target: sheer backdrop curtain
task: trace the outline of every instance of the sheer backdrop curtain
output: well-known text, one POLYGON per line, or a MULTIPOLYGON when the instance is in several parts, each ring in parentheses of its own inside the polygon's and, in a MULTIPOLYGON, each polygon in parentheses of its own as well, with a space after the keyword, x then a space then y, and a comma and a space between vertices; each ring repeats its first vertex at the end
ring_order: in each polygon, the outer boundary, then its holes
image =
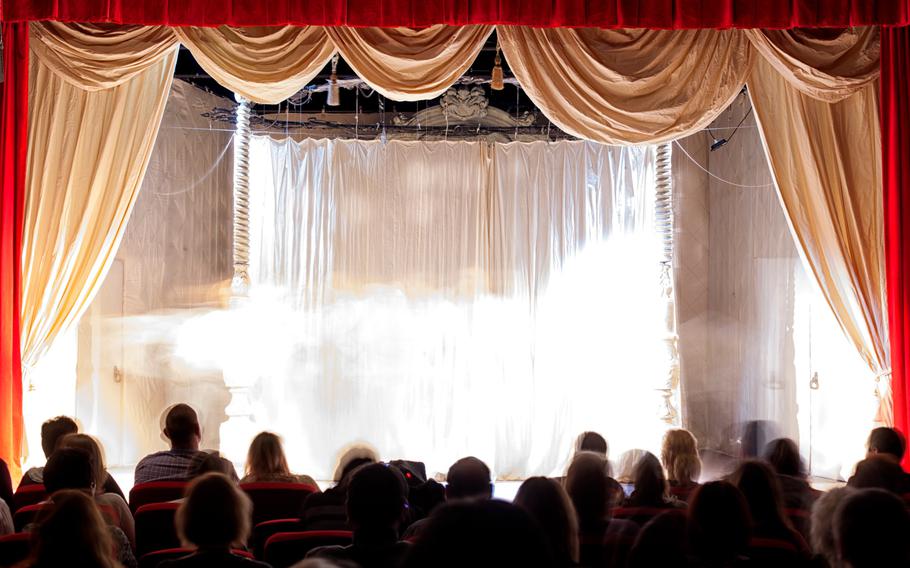
POLYGON ((654 155, 651 147, 617 148, 582 142, 490 144, 478 142, 378 142, 258 139, 252 143, 252 291, 243 334, 223 360, 226 374, 243 362, 243 348, 260 353, 253 398, 257 424, 284 433, 293 465, 320 478, 331 473, 330 457, 346 444, 359 439, 375 445, 383 456, 426 460, 431 471, 444 471, 454 459, 472 453, 489 462, 500 478, 561 473, 574 437, 585 428, 604 431, 615 450, 654 446, 662 431, 660 385, 671 362, 664 345, 665 315, 660 307, 660 243, 654 228, 654 155))

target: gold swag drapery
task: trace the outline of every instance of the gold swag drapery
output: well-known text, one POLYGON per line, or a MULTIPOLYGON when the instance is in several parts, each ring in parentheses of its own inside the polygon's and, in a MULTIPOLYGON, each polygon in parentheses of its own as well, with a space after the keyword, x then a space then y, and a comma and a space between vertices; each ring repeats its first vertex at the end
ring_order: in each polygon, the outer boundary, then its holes
POLYGON ((164 39, 156 28, 121 28, 51 24, 34 24, 29 92, 29 124, 22 260, 21 347, 24 366, 32 367, 49 347, 56 336, 78 320, 101 285, 115 255, 139 189, 154 144, 173 74, 177 51, 175 42, 164 39), (68 42, 75 30, 79 32, 80 43, 68 42), (93 47, 92 38, 96 38, 98 50, 93 47))

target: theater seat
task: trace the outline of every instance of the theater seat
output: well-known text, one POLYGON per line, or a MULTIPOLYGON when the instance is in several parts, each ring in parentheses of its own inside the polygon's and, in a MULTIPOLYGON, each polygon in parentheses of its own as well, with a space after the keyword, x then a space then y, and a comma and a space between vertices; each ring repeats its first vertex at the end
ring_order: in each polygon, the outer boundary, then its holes
POLYGON ((47 491, 43 484, 30 485, 20 486, 13 496, 12 513, 23 507, 39 503, 47 499, 47 491))
POLYGON ((263 560, 274 568, 288 568, 305 557, 311 550, 323 546, 340 545, 345 546, 352 543, 352 531, 303 531, 301 532, 288 532, 275 534, 268 538, 265 545, 263 560))
POLYGON ((614 518, 628 520, 632 521, 642 526, 655 517, 663 513, 674 509, 668 508, 646 507, 619 507, 612 510, 612 515, 614 518))
POLYGON ((797 531, 805 539, 808 541, 811 521, 811 514, 809 511, 801 509, 786 509, 785 513, 797 531))
POLYGON ((147 504, 167 502, 179 499, 183 497, 185 489, 188 483, 185 481, 157 481, 136 485, 129 491, 129 508, 134 515, 140 507, 147 504))
POLYGON ((0 537, 0 566, 12 566, 19 563, 29 555, 30 549, 30 533, 16 533, 0 537))
MULTIPOLYGON (((192 554, 195 550, 188 548, 173 548, 151 552, 146 554, 141 557, 138 562, 138 568, 156 568, 158 564, 167 560, 177 559, 192 554)), ((252 559, 254 557, 249 552, 241 550, 231 550, 233 554, 252 559)))
POLYGON ((18 509, 13 516, 14 526, 16 531, 21 531, 28 525, 35 522, 38 516, 46 505, 43 503, 38 503, 25 506, 18 509))
POLYGON ((250 540, 250 545, 255 557, 260 559, 264 558, 264 552, 265 544, 269 537, 275 534, 283 532, 303 532, 303 525, 300 519, 296 518, 290 518, 288 519, 279 519, 263 522, 258 524, 253 528, 250 540))
POLYGON ((317 492, 318 488, 307 484, 295 483, 264 482, 240 484, 241 489, 249 496, 253 504, 253 525, 271 520, 293 518, 299 516, 304 500, 312 493, 317 492))
POLYGON ((169 503, 154 503, 141 506, 135 514, 136 551, 138 557, 147 553, 159 550, 178 548, 181 544, 175 528, 175 516, 180 504, 167 502, 169 503))
POLYGON ((798 568, 806 566, 807 559, 794 544, 788 541, 774 539, 752 538, 750 542, 748 555, 753 564, 760 566, 772 566, 776 568, 798 568))

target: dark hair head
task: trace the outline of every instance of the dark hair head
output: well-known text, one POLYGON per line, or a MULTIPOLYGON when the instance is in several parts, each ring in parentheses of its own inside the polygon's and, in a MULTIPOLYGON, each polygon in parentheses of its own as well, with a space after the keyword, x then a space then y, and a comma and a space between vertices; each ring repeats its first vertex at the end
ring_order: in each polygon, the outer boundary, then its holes
POLYGON ((636 506, 660 506, 667 500, 667 484, 663 469, 659 460, 648 451, 638 461, 633 470, 634 491, 629 500, 636 506))
POLYGON ((43 472, 43 479, 46 490, 50 494, 66 489, 90 490, 94 488, 95 482, 95 466, 90 453, 80 448, 67 448, 55 450, 48 459, 43 472))
POLYGON ((438 508, 430 518, 425 528, 411 549, 404 563, 404 568, 463 568, 467 566, 474 568, 499 568, 505 566, 520 566, 524 568, 550 568, 554 565, 551 552, 546 543, 546 539, 539 526, 527 512, 518 506, 498 500, 474 500, 451 503, 438 508))
POLYGON ((779 438, 772 441, 765 447, 764 454, 764 458, 773 468, 778 474, 796 477, 806 477, 806 472, 797 445, 793 440, 786 438, 779 438))
POLYGON ((607 514, 609 495, 609 483, 607 473, 606 459, 601 455, 590 452, 579 452, 573 459, 568 469, 566 479, 566 490, 576 510, 579 522, 582 528, 603 521, 607 514))
POLYGON ((233 465, 216 451, 198 451, 192 457, 187 467, 187 479, 194 479, 208 473, 219 473, 231 478, 234 474, 233 465))
POLYGON ((647 522, 641 529, 629 554, 628 563, 628 568, 651 568, 661 566, 687 566, 687 520, 684 512, 676 510, 668 510, 647 522))
POLYGON ((910 566, 910 541, 907 537, 910 532, 910 516, 903 502, 893 494, 879 489, 864 489, 855 492, 845 497, 835 512, 834 531, 840 558, 854 568, 875 568, 887 566, 910 566))
POLYGON ((688 524, 690 551, 699 559, 709 564, 728 562, 743 554, 747 549, 751 533, 751 520, 747 504, 742 492, 733 485, 724 481, 713 481, 698 487, 694 492, 688 508, 688 524))
POLYGON ((397 527, 405 511, 407 503, 408 484, 398 469, 381 463, 365 465, 356 471, 348 484, 346 506, 349 524, 356 530, 360 528, 378 528, 397 527))
POLYGON ((78 427, 76 423, 73 419, 66 416, 58 416, 43 422, 41 429, 41 443, 43 452, 47 458, 55 451, 61 439, 68 434, 72 434, 78 432, 78 427))
POLYGON ((880 427, 872 430, 867 442, 867 448, 870 453, 883 454, 892 456, 899 461, 903 458, 906 447, 905 439, 898 431, 892 428, 880 427))
POLYGON ((905 473, 899 464, 890 460, 873 457, 862 460, 857 464, 855 474, 848 482, 849 486, 856 488, 878 488, 897 493, 904 491, 905 487, 905 473))
POLYGON ((752 520, 755 526, 767 527, 779 530, 791 530, 792 526, 784 513, 782 493, 778 479, 769 465, 761 461, 755 460, 748 460, 741 463, 731 477, 731 482, 741 491, 747 502, 752 520))
POLYGON ((102 447, 96 439, 89 435, 76 433, 64 436, 60 441, 59 448, 75 448, 84 450, 90 454, 94 468, 93 478, 96 485, 103 486, 108 476, 106 469, 102 447))
POLYGON ((587 431, 580 434, 576 442, 576 452, 583 451, 588 451, 607 456, 608 452, 608 444, 605 438, 601 435, 592 431, 587 431))
POLYGON ((578 561, 578 523, 574 507, 566 492, 557 481, 543 477, 532 477, 522 483, 513 502, 530 513, 540 526, 547 537, 556 562, 561 566, 575 565, 578 561))
POLYGON ((447 475, 447 481, 446 494, 448 499, 469 498, 488 498, 492 496, 491 474, 487 465, 476 457, 465 457, 455 462, 449 469, 447 475))
POLYGON ((54 494, 52 504, 42 509, 38 520, 37 527, 32 534, 31 558, 27 566, 90 566, 100 568, 113 568, 118 565, 111 558, 112 543, 110 533, 93 499, 80 490, 63 490, 54 494))
POLYGON ((171 407, 167 413, 165 420, 165 428, 164 432, 174 447, 193 447, 201 436, 201 432, 197 414, 193 408, 186 404, 180 403, 171 407))
POLYGON ((248 497, 225 475, 218 473, 207 473, 197 478, 190 483, 186 491, 186 498, 177 511, 176 526, 179 535, 184 542, 199 547, 228 548, 233 545, 245 543, 250 531, 251 515, 251 503, 248 497))

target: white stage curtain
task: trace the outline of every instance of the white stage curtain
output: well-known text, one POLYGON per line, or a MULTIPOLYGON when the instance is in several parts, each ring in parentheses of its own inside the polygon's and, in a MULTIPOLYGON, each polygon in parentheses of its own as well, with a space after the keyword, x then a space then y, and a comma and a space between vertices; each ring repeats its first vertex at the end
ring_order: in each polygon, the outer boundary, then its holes
POLYGON ((251 373, 255 380, 251 393, 256 425, 283 433, 294 468, 322 479, 332 474, 329 456, 358 439, 373 444, 384 458, 425 459, 431 472, 444 472, 455 459, 473 453, 491 465, 500 479, 562 473, 575 435, 588 428, 608 433, 614 451, 657 444, 663 429, 661 383, 673 363, 665 345, 666 325, 660 278, 661 244, 655 229, 654 149, 650 147, 610 147, 584 142, 490 144, 478 142, 369 142, 326 140, 291 141, 257 137, 251 149, 251 295, 245 306, 190 324, 182 354, 220 365, 226 374, 251 373))

